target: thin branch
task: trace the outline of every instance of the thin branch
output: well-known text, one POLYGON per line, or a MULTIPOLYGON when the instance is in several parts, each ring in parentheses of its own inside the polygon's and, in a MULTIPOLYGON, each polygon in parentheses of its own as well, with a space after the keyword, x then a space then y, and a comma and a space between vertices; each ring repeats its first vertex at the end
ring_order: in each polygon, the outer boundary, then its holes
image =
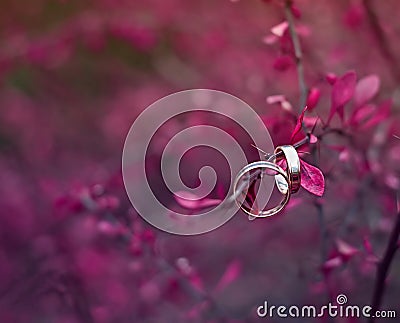
POLYGON ((260 148, 253 144, 251 144, 251 146, 258 150, 258 151, 262 153, 266 156, 266 155, 270 155, 269 154, 260 148))
MULTIPOLYGON (((326 219, 324 209, 322 204, 315 197, 314 204, 318 214, 318 218, 320 230, 320 257, 322 266, 328 258, 328 246, 329 232, 326 223, 326 219)), ((328 275, 323 275, 323 279, 325 286, 327 295, 326 296, 328 302, 332 302, 333 297, 332 290, 330 284, 328 275)), ((329 318, 328 322, 333 322, 333 318, 329 318)))
POLYGON ((379 22, 379 19, 372 5, 371 0, 364 0, 363 2, 364 8, 366 12, 369 23, 376 39, 378 43, 378 48, 381 52, 383 57, 390 63, 389 69, 393 76, 395 80, 400 80, 400 66, 398 65, 398 61, 396 57, 393 53, 390 47, 389 42, 379 22))
POLYGON ((328 253, 328 249, 327 242, 329 233, 328 232, 324 215, 323 205, 316 200, 314 203, 318 213, 318 218, 321 230, 320 231, 320 235, 321 247, 320 251, 321 255, 321 263, 324 263, 327 259, 328 253))
POLYGON ((285 16, 288 23, 288 27, 291 39, 293 44, 295 60, 296 64, 298 79, 300 95, 299 102, 299 114, 305 106, 307 101, 308 89, 305 81, 303 61, 302 51, 300 41, 297 33, 295 28, 293 15, 291 10, 292 2, 291 0, 287 0, 285 3, 285 16))
MULTIPOLYGON (((374 290, 372 301, 372 313, 379 309, 382 301, 385 288, 386 279, 392 262, 396 252, 399 247, 398 242, 400 234, 400 211, 397 215, 395 224, 391 233, 390 238, 387 245, 386 250, 382 259, 378 264, 377 273, 374 290)), ((372 323, 374 322, 374 318, 372 316, 369 322, 372 323)))
MULTIPOLYGON (((291 10, 292 2, 291 0, 286 0, 285 5, 285 14, 288 25, 289 30, 293 45, 296 63, 300 95, 299 102, 299 113, 301 113, 307 102, 308 90, 307 85, 305 79, 303 61, 303 56, 300 41, 297 33, 295 28, 293 15, 291 10)), ((317 197, 314 202, 317 208, 318 214, 318 218, 320 223, 321 241, 321 263, 325 262, 327 257, 328 239, 328 233, 325 222, 325 218, 323 206, 319 202, 317 197)), ((325 281, 328 292, 328 299, 331 300, 330 290, 328 281, 325 281)), ((316 160, 316 151, 317 150, 313 149, 314 160, 316 160)), ((309 143, 310 135, 308 134, 306 138, 309 143)), ((303 125, 302 125, 304 130, 304 123, 303 125)))
MULTIPOLYGON (((308 133, 303 139, 293 144, 293 146, 297 151, 297 149, 305 144, 309 143, 310 139, 310 137, 308 133)), ((266 159, 267 157, 267 161, 271 161, 275 160, 275 159, 283 156, 283 153, 280 149, 278 152, 273 154, 268 154, 268 152, 265 156, 266 159)))

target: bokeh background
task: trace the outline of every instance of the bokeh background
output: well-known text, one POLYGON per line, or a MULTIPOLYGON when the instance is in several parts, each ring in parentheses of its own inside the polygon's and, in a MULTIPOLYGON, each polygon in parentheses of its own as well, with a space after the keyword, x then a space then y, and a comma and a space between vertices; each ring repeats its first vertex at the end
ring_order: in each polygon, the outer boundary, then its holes
MULTIPOLYGON (((297 32, 301 41, 307 85, 318 89, 321 94, 318 104, 308 116, 325 120, 329 114, 331 86, 326 79, 327 73, 341 74, 354 69, 360 79, 374 73, 380 78, 380 91, 371 104, 378 104, 389 97, 393 101, 390 116, 368 128, 344 125, 336 117, 332 122, 338 130, 320 141, 317 154, 304 156, 309 162, 319 167, 325 175, 326 193, 317 199, 303 189, 282 215, 270 219, 250 222, 240 213, 218 230, 200 236, 186 237, 171 235, 149 226, 131 207, 123 187, 121 172, 121 155, 125 137, 136 116, 151 103, 168 94, 188 88, 208 88, 226 91, 249 103, 265 120, 275 144, 288 143, 295 124, 293 112, 265 100, 272 95, 284 95, 297 113, 299 93, 296 65, 288 37, 275 41, 270 29, 285 20, 284 3, 280 1, 239 0, 188 1, 178 0, 34 0, 22 2, 3 0, 0 8, 0 322, 257 322, 256 308, 266 300, 272 304, 308 304, 323 305, 340 293, 346 294, 351 304, 370 304, 378 260, 383 254, 396 214, 396 193, 399 187, 400 144, 393 134, 400 134, 398 115, 400 96, 400 26, 397 15, 400 5, 399 1, 295 1, 293 11, 297 32)), ((393 259, 382 308, 400 310, 400 260, 393 259)), ((337 322, 360 322, 364 320, 354 318, 333 320, 337 322)), ((292 319, 296 322, 310 322, 310 319, 292 319)), ((350 103, 344 114, 351 115, 350 103)))

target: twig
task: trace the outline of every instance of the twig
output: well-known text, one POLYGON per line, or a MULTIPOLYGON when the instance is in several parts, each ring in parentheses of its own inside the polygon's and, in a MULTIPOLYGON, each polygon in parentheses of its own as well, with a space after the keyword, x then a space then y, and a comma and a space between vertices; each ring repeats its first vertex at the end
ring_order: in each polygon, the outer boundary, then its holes
MULTIPOLYGON (((321 264, 324 264, 328 258, 328 244, 329 232, 327 228, 325 215, 323 205, 319 202, 317 198, 314 199, 314 204, 317 210, 320 229, 320 258, 321 264)), ((325 285, 327 296, 327 302, 332 302, 333 297, 332 292, 331 286, 329 281, 329 277, 327 275, 323 275, 323 280, 325 285)), ((333 318, 329 318, 328 322, 333 322, 333 318)))
MULTIPOLYGON (((286 0, 285 5, 285 14, 288 25, 289 31, 293 45, 296 63, 300 95, 299 102, 299 113, 301 113, 307 102, 308 90, 307 85, 305 79, 303 61, 302 51, 300 41, 297 33, 295 29, 293 15, 291 10, 292 2, 291 0, 286 0)), ((323 206, 319 203, 318 199, 315 199, 315 204, 318 212, 318 216, 320 224, 321 238, 321 263, 325 262, 327 257, 328 239, 328 232, 326 228, 324 211, 323 206)), ((325 281, 328 292, 328 299, 330 300, 331 296, 328 281, 325 281)), ((316 151, 314 148, 313 153, 314 159, 316 159, 316 151)), ((308 133, 306 142, 309 142, 310 135, 308 133)), ((303 127, 304 130, 304 124, 303 127)))
POLYGON ((295 28, 293 15, 291 10, 292 2, 291 0, 287 0, 285 3, 285 16, 288 23, 288 27, 291 39, 293 44, 295 60, 297 71, 299 87, 300 94, 299 103, 299 114, 305 106, 307 101, 308 89, 305 81, 303 61, 302 51, 299 38, 295 28))
MULTIPOLYGON (((399 247, 398 242, 400 234, 400 211, 397 215, 395 224, 391 233, 390 238, 387 245, 386 250, 382 259, 378 264, 377 273, 374 290, 372 301, 372 313, 379 309, 381 304, 385 288, 385 284, 389 269, 393 259, 396 252, 399 247)), ((370 323, 374 323, 374 319, 372 316, 369 321, 370 323)))
POLYGON ((260 148, 253 144, 251 144, 251 146, 258 150, 258 151, 262 153, 266 156, 266 155, 270 155, 269 154, 260 148))
POLYGON ((378 47, 381 52, 383 57, 390 63, 389 69, 393 76, 396 80, 400 80, 400 67, 397 60, 396 56, 393 54, 386 36, 384 31, 379 23, 379 19, 373 7, 372 8, 371 0, 364 0, 363 3, 367 16, 370 25, 373 32, 378 43, 378 47))
MULTIPOLYGON (((310 137, 308 133, 303 139, 293 144, 293 146, 297 151, 297 149, 305 144, 309 143, 310 137)), ((283 156, 283 153, 280 149, 277 153, 271 154, 266 154, 265 156, 267 159, 267 161, 272 161, 275 159, 283 156)))
POLYGON ((321 233, 320 231, 321 247, 320 251, 321 253, 321 263, 323 263, 326 261, 328 252, 327 248, 327 244, 328 232, 326 226, 323 208, 323 206, 316 200, 314 203, 318 213, 318 218, 320 223, 321 233))

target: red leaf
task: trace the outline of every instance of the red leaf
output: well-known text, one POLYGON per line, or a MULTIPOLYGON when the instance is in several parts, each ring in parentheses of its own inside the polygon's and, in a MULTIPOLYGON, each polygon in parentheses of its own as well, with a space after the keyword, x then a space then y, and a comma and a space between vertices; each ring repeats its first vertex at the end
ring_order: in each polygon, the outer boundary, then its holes
POLYGON ((329 118, 328 123, 336 112, 337 112, 343 121, 343 109, 344 105, 350 101, 354 94, 355 89, 356 85, 356 73, 353 71, 349 71, 341 77, 337 79, 333 86, 331 100, 331 109, 329 118))
POLYGON ((380 80, 378 76, 373 74, 365 77, 358 81, 357 85, 356 86, 354 96, 354 101, 356 105, 357 106, 361 106, 368 102, 370 100, 378 93, 380 85, 380 80))
POLYGON ((302 127, 302 126, 304 115, 308 108, 309 107, 305 106, 297 121, 295 128, 292 133, 291 136, 291 140, 290 138, 291 143, 294 143, 295 138, 297 134, 301 131, 302 127))
POLYGON ((324 176, 322 172, 317 168, 305 162, 304 160, 300 159, 301 167, 301 186, 308 191, 313 194, 318 196, 322 196, 324 192, 325 186, 324 176))

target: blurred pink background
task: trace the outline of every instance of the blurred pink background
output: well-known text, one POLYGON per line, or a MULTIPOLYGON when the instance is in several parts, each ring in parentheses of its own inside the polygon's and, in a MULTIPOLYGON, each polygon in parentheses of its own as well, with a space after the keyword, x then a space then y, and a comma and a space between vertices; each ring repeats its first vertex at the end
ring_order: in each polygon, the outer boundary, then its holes
MULTIPOLYGON (((342 74, 354 69, 359 79, 374 73, 380 78, 380 91, 372 101, 377 104, 390 97, 393 102, 390 118, 367 129, 342 126, 337 118, 332 122, 350 135, 349 139, 333 134, 320 143, 318 159, 307 158, 324 172, 327 192, 319 200, 302 190, 283 214, 270 219, 250 222, 240 213, 222 227, 208 234, 190 237, 173 236, 153 228, 138 216, 128 201, 121 179, 121 155, 125 137, 136 116, 151 103, 168 94, 189 88, 208 88, 226 91, 246 101, 264 118, 275 144, 288 143, 295 124, 292 115, 278 104, 267 104, 267 96, 284 95, 297 113, 299 92, 295 61, 288 38, 275 39, 270 29, 285 20, 283 1, 238 0, 197 1, 167 0, 30 1, 22 3, 8 0, 1 3, 0 15, 0 322, 257 322, 256 307, 267 300, 273 304, 308 304, 323 305, 341 293, 346 294, 352 304, 369 304, 372 298, 377 259, 382 255, 392 227, 396 210, 396 193, 400 185, 400 146, 393 134, 400 134, 398 111, 400 96, 400 51, 398 14, 400 5, 399 1, 294 1, 295 24, 303 49, 305 76, 308 86, 321 90, 320 100, 310 116, 326 119, 329 113, 331 86, 326 80, 326 73, 342 74)), ((383 302, 383 308, 400 310, 400 262, 394 258, 383 302)), ((360 322, 364 319, 352 318, 334 322, 360 322)), ((293 322, 311 322, 300 318, 293 322)))

